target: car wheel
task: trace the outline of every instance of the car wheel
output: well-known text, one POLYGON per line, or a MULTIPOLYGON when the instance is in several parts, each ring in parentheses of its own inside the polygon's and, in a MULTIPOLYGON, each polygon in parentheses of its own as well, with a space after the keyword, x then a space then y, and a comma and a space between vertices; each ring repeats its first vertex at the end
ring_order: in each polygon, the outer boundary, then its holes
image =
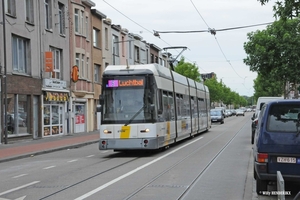
POLYGON ((257 177, 254 166, 253 167, 253 176, 256 181, 256 179, 257 177))
POLYGON ((220 124, 224 124, 224 120, 220 122, 222 123, 220 124))
POLYGON ((262 193, 262 191, 267 191, 267 189, 268 181, 266 180, 261 180, 257 175, 256 177, 256 191, 258 195, 261 195, 262 193))

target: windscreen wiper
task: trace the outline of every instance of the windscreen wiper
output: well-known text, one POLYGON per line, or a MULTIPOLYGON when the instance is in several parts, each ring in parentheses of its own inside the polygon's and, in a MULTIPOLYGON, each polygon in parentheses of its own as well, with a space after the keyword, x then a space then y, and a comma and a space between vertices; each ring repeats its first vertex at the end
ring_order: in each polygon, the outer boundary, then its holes
POLYGON ((132 117, 127 123, 126 122, 124 126, 126 126, 131 123, 134 118, 135 120, 135 117, 139 114, 140 114, 141 111, 145 108, 146 108, 146 105, 142 105, 144 106, 140 108, 134 116, 132 116, 132 117))

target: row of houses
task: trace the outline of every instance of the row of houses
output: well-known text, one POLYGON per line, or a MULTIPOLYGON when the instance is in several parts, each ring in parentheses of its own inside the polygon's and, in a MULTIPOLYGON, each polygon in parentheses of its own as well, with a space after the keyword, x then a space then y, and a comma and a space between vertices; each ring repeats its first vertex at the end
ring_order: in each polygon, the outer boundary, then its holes
POLYGON ((0 5, 2 16, 0 16, 0 52, 1 96, 1 143, 15 137, 28 137, 37 138, 93 131, 99 126, 96 113, 99 96, 101 92, 101 74, 107 65, 158 63, 168 68, 167 62, 169 54, 163 53, 162 49, 154 44, 147 43, 140 35, 131 33, 120 25, 116 25, 104 14, 95 8, 95 2, 88 0, 4 0, 5 4, 4 8, 0 5))

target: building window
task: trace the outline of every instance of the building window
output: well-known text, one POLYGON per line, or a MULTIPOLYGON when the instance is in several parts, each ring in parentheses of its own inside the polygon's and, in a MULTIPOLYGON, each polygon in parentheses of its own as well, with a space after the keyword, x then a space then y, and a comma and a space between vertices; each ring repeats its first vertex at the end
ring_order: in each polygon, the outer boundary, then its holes
POLYGON ((113 36, 113 55, 115 56, 119 56, 119 40, 118 36, 114 35, 113 36))
POLYGON ((59 11, 58 19, 59 27, 59 33, 63 35, 65 35, 65 8, 64 4, 58 3, 59 11))
POLYGON ((105 28, 105 48, 108 49, 108 28, 105 28))
POLYGON ((86 78, 89 79, 90 79, 89 66, 89 57, 87 57, 86 60, 86 78))
POLYGON ((74 19, 75 25, 75 33, 79 33, 79 10, 77 9, 75 9, 75 15, 74 13, 75 21, 74 19))
POLYGON ((52 24, 51 17, 51 0, 45 0, 45 19, 46 29, 49 29, 49 31, 52 27, 51 22, 52 24))
POLYGON ((89 38, 89 18, 86 16, 85 28, 86 32, 85 31, 87 41, 89 38))
POLYGON ((129 40, 129 58, 132 59, 132 41, 129 40))
POLYGON ((12 15, 12 16, 16 16, 16 5, 15 0, 6 0, 6 13, 12 15))
POLYGON ((78 53, 76 53, 76 58, 75 62, 77 67, 78 67, 79 71, 79 75, 81 73, 80 68, 80 54, 78 53))
POLYGON ((100 40, 100 31, 98 29, 94 28, 93 31, 93 46, 96 47, 100 48, 101 47, 100 40))
POLYGON ((34 23, 34 11, 33 0, 26 0, 26 21, 32 23, 34 23))
POLYGON ((126 37, 122 36, 122 57, 125 57, 125 38, 126 37))
POLYGON ((13 67, 13 71, 15 72, 24 73, 28 73, 29 71, 28 67, 29 69, 30 53, 30 49, 29 44, 30 46, 29 40, 24 38, 18 37, 14 35, 12 35, 12 51, 13 67))
POLYGON ((59 79, 61 79, 62 78, 61 73, 62 54, 62 50, 60 49, 55 48, 51 48, 51 50, 53 53, 53 67, 52 78, 59 79))
POLYGON ((94 77, 95 75, 94 80, 96 82, 100 82, 100 65, 96 64, 94 64, 94 77))
POLYGON ((141 62, 140 61, 140 58, 139 49, 136 45, 134 48, 135 53, 134 51, 135 55, 134 61, 137 63, 141 62))
POLYGON ((80 32, 79 33, 83 35, 84 35, 84 11, 81 11, 80 20, 80 32))
POLYGON ((85 77, 85 66, 84 68, 85 64, 85 58, 84 54, 82 54, 81 61, 81 67, 80 65, 81 71, 80 69, 81 72, 80 74, 82 79, 83 78, 85 77))

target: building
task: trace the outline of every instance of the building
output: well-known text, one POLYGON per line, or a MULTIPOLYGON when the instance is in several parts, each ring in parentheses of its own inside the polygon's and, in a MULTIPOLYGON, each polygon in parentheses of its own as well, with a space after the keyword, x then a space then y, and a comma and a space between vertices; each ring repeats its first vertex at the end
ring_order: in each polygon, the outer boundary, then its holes
POLYGON ((95 3, 89 0, 74 0, 69 2, 69 9, 70 19, 69 24, 70 30, 70 64, 74 69, 79 68, 79 73, 78 80, 71 81, 71 97, 69 102, 70 104, 69 108, 70 114, 70 133, 85 132, 94 130, 94 99, 93 76, 94 70, 92 64, 92 49, 93 45, 92 40, 92 15, 91 8, 95 6, 95 3))
MULTIPOLYGON (((92 9, 92 19, 93 39, 92 60, 92 65, 94 69, 93 78, 94 101, 94 109, 96 109, 99 104, 99 97, 101 93, 101 80, 102 82, 101 76, 103 71, 105 67, 105 63, 103 63, 103 39, 102 35, 104 31, 103 30, 103 22, 106 18, 106 15, 105 15, 98 10, 94 9, 92 9)), ((100 125, 100 120, 98 116, 97 118, 97 114, 93 114, 94 127, 93 127, 95 131, 100 125)), ((96 113, 96 110, 94 110, 93 113, 96 113)))

